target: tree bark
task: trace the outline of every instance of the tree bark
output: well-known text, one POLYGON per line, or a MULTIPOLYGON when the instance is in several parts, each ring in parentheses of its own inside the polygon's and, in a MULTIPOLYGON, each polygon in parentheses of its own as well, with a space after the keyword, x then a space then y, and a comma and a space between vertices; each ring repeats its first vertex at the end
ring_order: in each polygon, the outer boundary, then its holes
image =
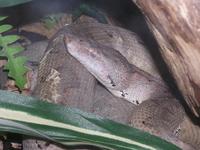
POLYGON ((196 116, 200 117, 200 16, 200 0, 132 0, 141 10, 145 16, 147 20, 148 24, 160 46, 160 50, 162 55, 170 70, 185 100, 192 111, 196 116))

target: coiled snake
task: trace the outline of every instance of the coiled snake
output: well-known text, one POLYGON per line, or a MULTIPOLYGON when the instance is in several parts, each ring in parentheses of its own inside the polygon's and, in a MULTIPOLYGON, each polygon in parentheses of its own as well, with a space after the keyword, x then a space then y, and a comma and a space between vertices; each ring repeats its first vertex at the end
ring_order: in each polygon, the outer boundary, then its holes
MULTIPOLYGON (((66 69, 70 70, 72 68, 67 68, 63 69, 64 64, 67 63, 66 58, 72 59, 75 64, 84 66, 85 67, 82 72, 85 73, 85 68, 115 96, 125 99, 134 104, 139 105, 132 111, 131 125, 159 136, 176 144, 184 149, 192 149, 191 146, 195 149, 200 149, 200 131, 198 126, 192 123, 177 100, 171 95, 168 88, 160 77, 151 57, 147 50, 137 36, 133 33, 127 30, 118 27, 102 24, 89 18, 87 21, 81 21, 65 27, 57 33, 50 43, 39 65, 37 84, 33 94, 50 101, 58 102, 66 97, 65 93, 66 85, 80 86, 76 79, 72 79, 64 73, 66 69), (190 146, 184 148, 184 143, 190 144, 190 146)), ((84 84, 89 84, 91 88, 86 91, 92 95, 95 82, 95 80, 89 73, 87 78, 82 80, 87 80, 84 84)), ((85 94, 88 98, 93 96, 85 94)), ((81 88, 87 87, 86 85, 81 88)), ((74 93, 80 92, 79 90, 74 93)), ((79 100, 84 97, 78 98, 79 100)), ((68 103, 66 99, 66 104, 68 103)))

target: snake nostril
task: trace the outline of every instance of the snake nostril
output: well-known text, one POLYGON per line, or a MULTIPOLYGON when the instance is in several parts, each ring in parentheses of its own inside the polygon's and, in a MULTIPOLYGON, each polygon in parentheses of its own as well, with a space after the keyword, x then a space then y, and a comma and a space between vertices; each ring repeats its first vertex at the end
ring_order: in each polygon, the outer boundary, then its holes
POLYGON ((138 99, 137 101, 136 99, 136 104, 139 105, 138 99))
POLYGON ((114 84, 111 83, 113 87, 117 86, 113 83, 114 84))

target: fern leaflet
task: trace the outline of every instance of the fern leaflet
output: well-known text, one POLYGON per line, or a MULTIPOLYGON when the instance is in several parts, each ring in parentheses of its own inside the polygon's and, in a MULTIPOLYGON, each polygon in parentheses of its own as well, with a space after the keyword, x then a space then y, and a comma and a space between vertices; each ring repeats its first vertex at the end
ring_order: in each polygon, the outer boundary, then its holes
MULTIPOLYGON (((5 66, 4 65, 4 69, 8 70, 8 76, 14 79, 16 83, 17 86, 21 89, 23 89, 25 84, 26 84, 26 79, 25 75, 28 70, 28 68, 24 66, 27 60, 25 57, 19 56, 16 57, 15 55, 21 51, 25 50, 24 49, 22 46, 14 44, 20 37, 16 35, 5 35, 1 34, 11 29, 12 27, 11 25, 5 24, 4 25, 0 25, 0 57, 5 57, 7 58, 7 62, 5 66)), ((7 17, 4 17, 0 16, 0 21, 4 20, 7 17)))

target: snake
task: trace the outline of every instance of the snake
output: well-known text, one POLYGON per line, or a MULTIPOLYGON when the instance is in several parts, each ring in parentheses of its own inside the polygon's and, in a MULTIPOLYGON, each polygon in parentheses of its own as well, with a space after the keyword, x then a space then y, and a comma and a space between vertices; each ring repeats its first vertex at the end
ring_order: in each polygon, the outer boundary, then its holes
POLYGON ((155 64, 147 49, 136 34, 123 28, 105 24, 102 24, 92 18, 84 17, 75 23, 68 25, 63 28, 53 37, 45 51, 39 66, 37 78, 37 83, 33 95, 37 96, 50 102, 61 103, 68 105, 69 101, 66 98, 69 93, 68 89, 73 89, 69 94, 74 96, 80 102, 86 96, 90 102, 94 95, 92 95, 94 92, 95 78, 114 96, 127 101, 137 106, 132 111, 130 122, 130 125, 158 136, 175 144, 184 149, 200 149, 200 133, 199 126, 193 123, 178 100, 173 96, 159 74, 155 64), (65 74, 66 70, 73 72, 75 71, 74 67, 66 67, 66 63, 73 63, 77 66, 81 67, 82 76, 69 76, 65 74), (85 91, 81 95, 81 90, 88 89, 85 91), (80 80, 87 81, 85 82, 77 82, 80 80))

